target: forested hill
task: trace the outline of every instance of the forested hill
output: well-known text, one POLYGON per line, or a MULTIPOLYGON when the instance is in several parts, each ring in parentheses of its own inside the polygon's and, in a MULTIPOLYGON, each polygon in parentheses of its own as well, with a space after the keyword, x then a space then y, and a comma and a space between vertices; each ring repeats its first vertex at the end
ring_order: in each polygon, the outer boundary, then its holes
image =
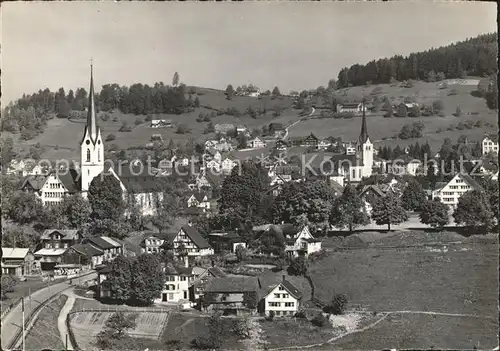
POLYGON ((403 81, 411 79, 435 81, 437 77, 441 79, 448 78, 461 78, 467 75, 478 76, 488 76, 494 74, 497 69, 497 33, 491 33, 472 38, 446 46, 421 52, 413 53, 406 57, 398 55, 391 58, 386 58, 372 61, 364 65, 357 64, 341 70, 338 75, 338 88, 371 84, 390 83, 391 80, 403 81))

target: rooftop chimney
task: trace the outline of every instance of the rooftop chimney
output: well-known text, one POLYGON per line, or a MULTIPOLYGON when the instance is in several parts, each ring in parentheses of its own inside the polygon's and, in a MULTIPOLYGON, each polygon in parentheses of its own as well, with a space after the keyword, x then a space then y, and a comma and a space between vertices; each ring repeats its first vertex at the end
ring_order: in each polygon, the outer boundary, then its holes
POLYGON ((282 281, 285 281, 286 275, 282 275, 282 281))

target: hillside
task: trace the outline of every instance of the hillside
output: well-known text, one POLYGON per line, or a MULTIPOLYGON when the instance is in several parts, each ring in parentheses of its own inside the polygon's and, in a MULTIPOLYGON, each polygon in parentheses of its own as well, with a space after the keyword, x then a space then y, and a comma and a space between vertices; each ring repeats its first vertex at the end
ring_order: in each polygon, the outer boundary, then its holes
MULTIPOLYGON (((448 137, 455 141, 459 135, 467 135, 470 140, 480 140, 485 133, 497 130, 497 116, 495 111, 488 108, 483 98, 473 96, 480 78, 470 77, 466 80, 460 81, 461 85, 456 81, 449 81, 447 89, 439 89, 438 84, 419 81, 414 82, 413 87, 407 88, 396 85, 385 84, 353 87, 336 90, 334 95, 348 101, 359 101, 364 97, 369 101, 376 97, 381 102, 386 96, 393 105, 403 101, 405 97, 410 97, 420 104, 429 105, 435 100, 442 100, 444 107, 442 117, 437 116, 423 117, 395 117, 387 118, 383 117, 384 111, 367 115, 368 130, 371 138, 375 143, 377 147, 385 144, 396 145, 406 145, 415 143, 417 140, 421 143, 429 142, 433 150, 437 150, 441 145, 444 139, 448 137), (425 128, 423 137, 419 139, 391 140, 389 139, 399 133, 403 125, 410 124, 416 121, 423 121, 425 128), (455 128, 459 123, 467 120, 482 121, 484 126, 478 128, 459 130, 455 128), (453 116, 458 105, 462 111, 462 115, 458 117, 453 116)), ((336 119, 332 118, 310 119, 299 123, 290 129, 290 136, 305 136, 312 132, 319 137, 326 137, 330 136, 339 137, 346 141, 358 139, 361 122, 360 118, 355 117, 350 119, 336 119)))
MULTIPOLYGON (((102 130, 104 141, 111 132, 116 136, 116 140, 104 142, 107 147, 114 143, 121 149, 145 146, 150 140, 152 134, 161 134, 164 140, 174 140, 174 142, 184 142, 190 139, 203 142, 215 134, 203 134, 208 122, 197 122, 196 120, 200 114, 216 114, 217 110, 237 109, 242 115, 237 117, 225 113, 210 119, 213 124, 225 123, 242 124, 251 130, 255 128, 261 128, 275 120, 285 124, 297 120, 300 111, 293 108, 293 99, 285 96, 277 98, 265 97, 258 98, 243 96, 233 96, 232 100, 227 100, 223 91, 204 88, 196 88, 200 105, 191 112, 180 114, 151 114, 152 119, 171 119, 174 125, 185 124, 191 129, 191 133, 177 134, 177 127, 169 128, 151 128, 144 115, 125 114, 121 112, 99 112, 100 117, 107 114, 109 118, 105 121, 99 118, 98 122, 102 130), (245 112, 249 106, 256 110, 266 109, 266 113, 253 118, 245 112), (120 132, 119 130, 124 122, 133 128, 131 132, 120 132), (275 117, 273 113, 277 105, 280 109, 282 115, 275 117), (137 119, 141 120, 141 124, 135 125, 137 119)), ((30 146, 38 143, 45 148, 42 158, 55 159, 79 159, 79 147, 85 123, 85 118, 79 119, 53 118, 48 121, 43 133, 28 141, 19 140, 19 134, 10 134, 14 139, 15 150, 22 154, 26 153, 30 146)))
POLYGON ((370 62, 364 65, 356 64, 341 70, 338 75, 338 87, 343 87, 364 85, 368 83, 377 84, 388 83, 392 80, 402 81, 410 79, 434 81, 446 78, 462 78, 467 75, 484 76, 495 74, 497 70, 497 63, 496 59, 498 54, 497 33, 482 35, 449 45, 421 52, 412 53, 406 57, 399 55, 394 56, 389 59, 385 58, 370 62))

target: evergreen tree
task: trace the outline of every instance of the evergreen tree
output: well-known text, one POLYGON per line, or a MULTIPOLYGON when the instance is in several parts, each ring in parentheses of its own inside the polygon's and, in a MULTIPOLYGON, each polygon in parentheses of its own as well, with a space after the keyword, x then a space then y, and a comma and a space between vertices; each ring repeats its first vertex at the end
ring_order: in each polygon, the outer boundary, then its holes
POLYGON ((106 283, 109 288, 110 296, 115 300, 121 303, 127 302, 131 297, 132 272, 133 258, 120 255, 110 262, 109 267, 109 272, 106 278, 106 283))
POLYGON ((231 84, 230 83, 227 87, 225 92, 226 96, 227 99, 230 100, 232 99, 234 92, 234 90, 231 84))
POLYGON ((179 80, 180 78, 178 72, 175 72, 173 76, 172 83, 173 86, 176 87, 179 85, 179 80))
POLYGON ((276 86, 275 86, 272 92, 272 95, 278 97, 276 96, 281 96, 281 93, 278 87, 276 86))
POLYGON ((374 203, 371 215, 372 220, 374 220, 377 225, 388 225, 388 230, 390 230, 392 224, 399 224, 408 220, 408 216, 406 212, 402 206, 401 201, 395 194, 389 192, 385 197, 381 197, 374 203))

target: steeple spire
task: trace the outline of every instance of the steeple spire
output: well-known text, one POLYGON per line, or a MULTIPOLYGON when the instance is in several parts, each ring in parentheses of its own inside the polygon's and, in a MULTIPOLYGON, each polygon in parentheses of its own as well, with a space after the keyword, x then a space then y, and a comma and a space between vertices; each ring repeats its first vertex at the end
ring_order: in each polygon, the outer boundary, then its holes
POLYGON ((86 131, 88 132, 91 139, 94 144, 97 139, 98 126, 97 125, 95 106, 94 97, 93 74, 93 63, 91 58, 91 62, 90 69, 91 67, 90 78, 90 85, 89 94, 88 109, 87 120, 86 131))
POLYGON ((365 101, 363 98, 362 107, 362 114, 363 112, 362 121, 361 132, 359 138, 359 142, 360 144, 364 144, 368 139, 367 125, 366 121, 365 108, 365 101))

